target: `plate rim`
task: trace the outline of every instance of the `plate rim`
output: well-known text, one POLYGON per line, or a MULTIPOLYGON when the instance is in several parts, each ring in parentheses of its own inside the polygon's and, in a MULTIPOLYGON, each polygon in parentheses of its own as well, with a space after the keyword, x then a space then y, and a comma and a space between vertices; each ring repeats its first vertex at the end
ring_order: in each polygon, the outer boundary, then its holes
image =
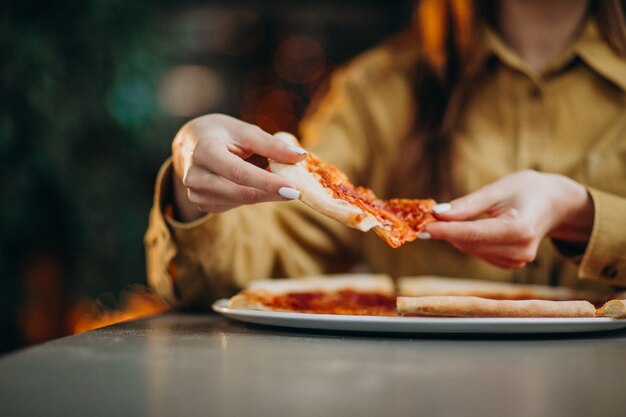
MULTIPOLYGON (((312 322, 355 323, 363 324, 372 323, 381 324, 385 323, 394 324, 398 323, 409 324, 437 324, 441 325, 452 324, 485 325, 491 325, 496 324, 500 325, 513 324, 521 325, 544 324, 556 325, 561 324, 603 324, 623 322, 623 327, 626 327, 626 319, 622 320, 609 317, 552 318, 538 318, 520 317, 516 318, 506 317, 422 317, 382 316, 344 315, 264 311, 258 310, 236 309, 228 307, 228 298, 223 298, 215 301, 211 306, 214 311, 227 317, 240 318, 251 317, 256 318, 279 319, 294 321, 312 322)), ((272 324, 279 327, 279 324, 272 324)))

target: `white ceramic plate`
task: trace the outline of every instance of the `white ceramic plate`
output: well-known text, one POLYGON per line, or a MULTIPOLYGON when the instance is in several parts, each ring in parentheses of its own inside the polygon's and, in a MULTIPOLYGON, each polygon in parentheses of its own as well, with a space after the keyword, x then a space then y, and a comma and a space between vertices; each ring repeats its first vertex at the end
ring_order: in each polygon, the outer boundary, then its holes
POLYGON ((582 332, 605 331, 626 328, 626 320, 620 320, 609 318, 436 318, 414 317, 389 317, 342 315, 271 312, 228 308, 228 299, 219 299, 213 305, 213 310, 231 319, 251 323, 283 327, 328 330, 363 332, 407 333, 459 333, 464 334, 523 333, 577 333, 582 332))

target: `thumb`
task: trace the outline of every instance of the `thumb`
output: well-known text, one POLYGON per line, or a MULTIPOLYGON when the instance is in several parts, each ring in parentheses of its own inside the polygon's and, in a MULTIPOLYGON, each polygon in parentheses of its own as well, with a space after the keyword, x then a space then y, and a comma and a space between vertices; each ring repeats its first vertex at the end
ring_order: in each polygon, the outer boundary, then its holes
POLYGON ((461 221, 475 218, 490 211, 499 203, 500 199, 497 190, 492 186, 488 186, 447 203, 440 203, 433 207, 433 211, 438 219, 449 221, 461 221))
POLYGON ((248 149, 254 152, 255 154, 281 162, 291 164, 301 161, 307 153, 294 136, 286 132, 282 132, 272 135, 255 126, 245 133, 249 134, 245 137, 244 142, 248 149))
POLYGON ((307 153, 294 136, 284 132, 280 132, 275 135, 272 135, 253 125, 249 125, 239 133, 239 141, 247 151, 263 157, 273 159, 279 162, 291 164, 296 163, 304 159, 307 153))

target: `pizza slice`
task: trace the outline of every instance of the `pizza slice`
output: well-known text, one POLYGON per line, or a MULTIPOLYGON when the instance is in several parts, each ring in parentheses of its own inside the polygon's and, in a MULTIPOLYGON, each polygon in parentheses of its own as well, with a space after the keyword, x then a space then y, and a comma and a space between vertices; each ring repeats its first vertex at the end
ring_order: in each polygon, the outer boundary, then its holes
MULTIPOLYGON (((315 210, 346 225, 365 232, 372 229, 392 247, 396 248, 415 239, 425 225, 436 220, 432 213, 432 208, 436 203, 431 199, 420 200, 402 199, 394 199, 384 200, 377 198, 373 191, 364 187, 354 186, 339 169, 309 152, 305 160, 295 164, 284 164, 270 160, 269 167, 272 172, 290 181, 300 192, 300 200, 315 210)), ((278 139, 293 146, 300 146, 298 140, 290 133, 280 132, 273 135, 278 139)))
POLYGON ((469 279, 428 276, 418 276, 414 277, 402 277, 398 279, 398 293, 402 296, 418 297, 427 296, 471 296, 491 299, 514 300, 537 299, 559 301, 586 300, 599 305, 607 300, 607 294, 588 291, 581 291, 566 287, 551 287, 546 285, 526 284, 520 284, 492 281, 469 279))
POLYGON ((230 299, 228 304, 229 308, 255 310, 323 314, 356 315, 391 316, 396 315, 396 297, 393 281, 389 276, 382 274, 375 275, 367 274, 336 274, 338 275, 317 276, 304 278, 290 279, 261 280, 252 282, 248 287, 230 299))

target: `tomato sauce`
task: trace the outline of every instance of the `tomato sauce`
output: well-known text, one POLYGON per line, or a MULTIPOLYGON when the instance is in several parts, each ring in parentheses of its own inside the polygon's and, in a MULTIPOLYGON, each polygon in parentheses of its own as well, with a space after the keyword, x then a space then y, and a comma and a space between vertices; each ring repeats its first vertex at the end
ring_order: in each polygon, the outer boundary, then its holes
POLYGON ((351 290, 343 290, 331 293, 315 292, 296 292, 278 295, 274 296, 264 302, 270 307, 278 310, 320 314, 359 315, 390 316, 396 316, 396 296, 380 293, 371 293, 359 292, 351 290))
POLYGON ((366 212, 374 216, 383 226, 375 228, 376 233, 384 239, 391 246, 395 248, 417 237, 417 233, 423 229, 426 224, 435 220, 430 209, 435 203, 432 199, 424 200, 396 199, 383 200, 378 199, 372 190, 364 187, 355 187, 344 174, 335 167, 310 154, 306 159, 308 172, 318 175, 324 187, 331 190, 335 198, 344 200, 366 212))

